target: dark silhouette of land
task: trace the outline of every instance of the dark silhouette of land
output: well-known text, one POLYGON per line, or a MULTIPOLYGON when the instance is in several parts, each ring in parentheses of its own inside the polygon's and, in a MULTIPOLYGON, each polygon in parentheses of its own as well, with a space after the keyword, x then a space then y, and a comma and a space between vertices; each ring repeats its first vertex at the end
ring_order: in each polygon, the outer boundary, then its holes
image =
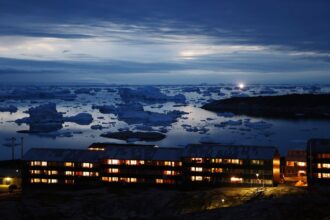
POLYGON ((302 119, 311 118, 330 119, 330 94, 290 94, 292 95, 268 96, 246 97, 237 97, 215 101, 202 106, 203 109, 218 112, 231 112, 240 115, 244 115, 258 117, 279 118, 302 119))

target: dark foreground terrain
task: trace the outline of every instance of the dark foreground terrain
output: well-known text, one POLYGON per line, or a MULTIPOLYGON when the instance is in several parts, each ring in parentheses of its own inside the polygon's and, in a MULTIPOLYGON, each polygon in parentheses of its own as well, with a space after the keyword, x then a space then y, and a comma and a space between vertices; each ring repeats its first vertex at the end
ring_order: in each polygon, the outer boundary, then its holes
POLYGON ((236 97, 212 102, 205 105, 201 108, 208 110, 218 112, 231 112, 239 115, 243 115, 259 117, 284 118, 315 118, 330 119, 330 94, 291 94, 293 95, 269 96, 247 97, 236 97))
POLYGON ((310 192, 306 189, 286 186, 266 188, 265 193, 257 193, 257 188, 223 188, 188 191, 149 188, 145 189, 91 189, 87 190, 41 189, 36 188, 27 190, 23 193, 10 194, 4 193, 0 195, 0 215, 1 219, 72 219, 190 219, 285 219, 330 219, 330 189, 314 189, 310 192))

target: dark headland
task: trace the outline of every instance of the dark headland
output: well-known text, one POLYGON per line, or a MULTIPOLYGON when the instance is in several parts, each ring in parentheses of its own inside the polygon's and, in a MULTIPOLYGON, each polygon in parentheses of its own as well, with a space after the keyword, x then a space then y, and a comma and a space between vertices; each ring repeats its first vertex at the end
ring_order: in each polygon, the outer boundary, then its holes
POLYGON ((306 118, 315 118, 330 119, 330 94, 290 94, 292 95, 268 96, 246 97, 237 97, 215 101, 202 106, 203 109, 218 112, 231 112, 238 115, 244 115, 257 117, 280 118, 289 118, 293 119, 306 118))

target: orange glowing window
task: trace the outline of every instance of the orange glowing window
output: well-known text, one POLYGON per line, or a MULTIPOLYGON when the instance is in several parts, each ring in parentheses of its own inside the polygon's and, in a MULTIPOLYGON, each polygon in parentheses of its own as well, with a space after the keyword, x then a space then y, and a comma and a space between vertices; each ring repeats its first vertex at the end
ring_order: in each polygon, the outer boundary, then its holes
POLYGON ((286 166, 293 167, 294 165, 294 161, 286 161, 286 166))
POLYGON ((176 172, 172 170, 166 170, 162 172, 164 173, 162 174, 167 175, 176 175, 176 172))
POLYGON ((82 167, 85 168, 93 168, 93 164, 91 163, 82 163, 82 167))
POLYGON ((221 168, 211 168, 211 172, 214 173, 222 173, 223 171, 223 169, 221 168))
POLYGON ((108 173, 118 173, 119 171, 119 169, 117 168, 109 168, 108 171, 108 173))
POLYGON ((68 176, 74 176, 74 172, 72 171, 65 171, 65 175, 68 176))
POLYGON ((64 166, 69 167, 74 167, 74 163, 72 162, 66 162, 65 161, 64 166))
POLYGON ((119 160, 115 159, 109 159, 108 162, 109 165, 118 165, 119 164, 119 160))
POLYGON ((194 172, 202 172, 203 170, 203 168, 201 167, 191 167, 191 171, 194 172))
POLYGON ((155 182, 158 184, 163 184, 164 180, 163 182, 163 179, 155 179, 155 182))
POLYGON ((191 176, 191 180, 194 181, 202 181, 203 179, 203 177, 201 176, 191 176))
POLYGON ((230 182, 235 183, 242 183, 243 182, 243 178, 233 177, 231 177, 230 180, 230 182))
POLYGON ((191 161, 197 163, 203 163, 203 158, 191 158, 191 161))
POLYGON ((297 165, 300 166, 305 167, 306 166, 306 162, 297 162, 297 165))
POLYGON ((137 165, 137 161, 135 160, 126 160, 126 164, 129 165, 137 165))

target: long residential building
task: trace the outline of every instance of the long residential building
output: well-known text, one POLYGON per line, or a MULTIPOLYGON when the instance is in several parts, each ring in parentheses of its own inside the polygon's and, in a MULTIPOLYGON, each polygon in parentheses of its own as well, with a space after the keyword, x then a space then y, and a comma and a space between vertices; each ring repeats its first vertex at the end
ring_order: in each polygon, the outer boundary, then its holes
POLYGON ((165 148, 152 145, 119 144, 109 143, 94 143, 85 150, 69 149, 51 149, 35 148, 31 149, 25 154, 26 170, 24 177, 26 184, 48 184, 71 185, 129 184, 158 185, 200 185, 219 186, 223 185, 268 186, 277 185, 280 179, 280 157, 276 148, 272 147, 250 146, 232 146, 217 144, 194 144, 188 145, 184 148, 165 148))
POLYGON ((307 152, 307 171, 308 185, 316 185, 314 184, 325 185, 323 184, 329 185, 330 183, 330 139, 312 139, 308 141, 306 150, 307 152))

